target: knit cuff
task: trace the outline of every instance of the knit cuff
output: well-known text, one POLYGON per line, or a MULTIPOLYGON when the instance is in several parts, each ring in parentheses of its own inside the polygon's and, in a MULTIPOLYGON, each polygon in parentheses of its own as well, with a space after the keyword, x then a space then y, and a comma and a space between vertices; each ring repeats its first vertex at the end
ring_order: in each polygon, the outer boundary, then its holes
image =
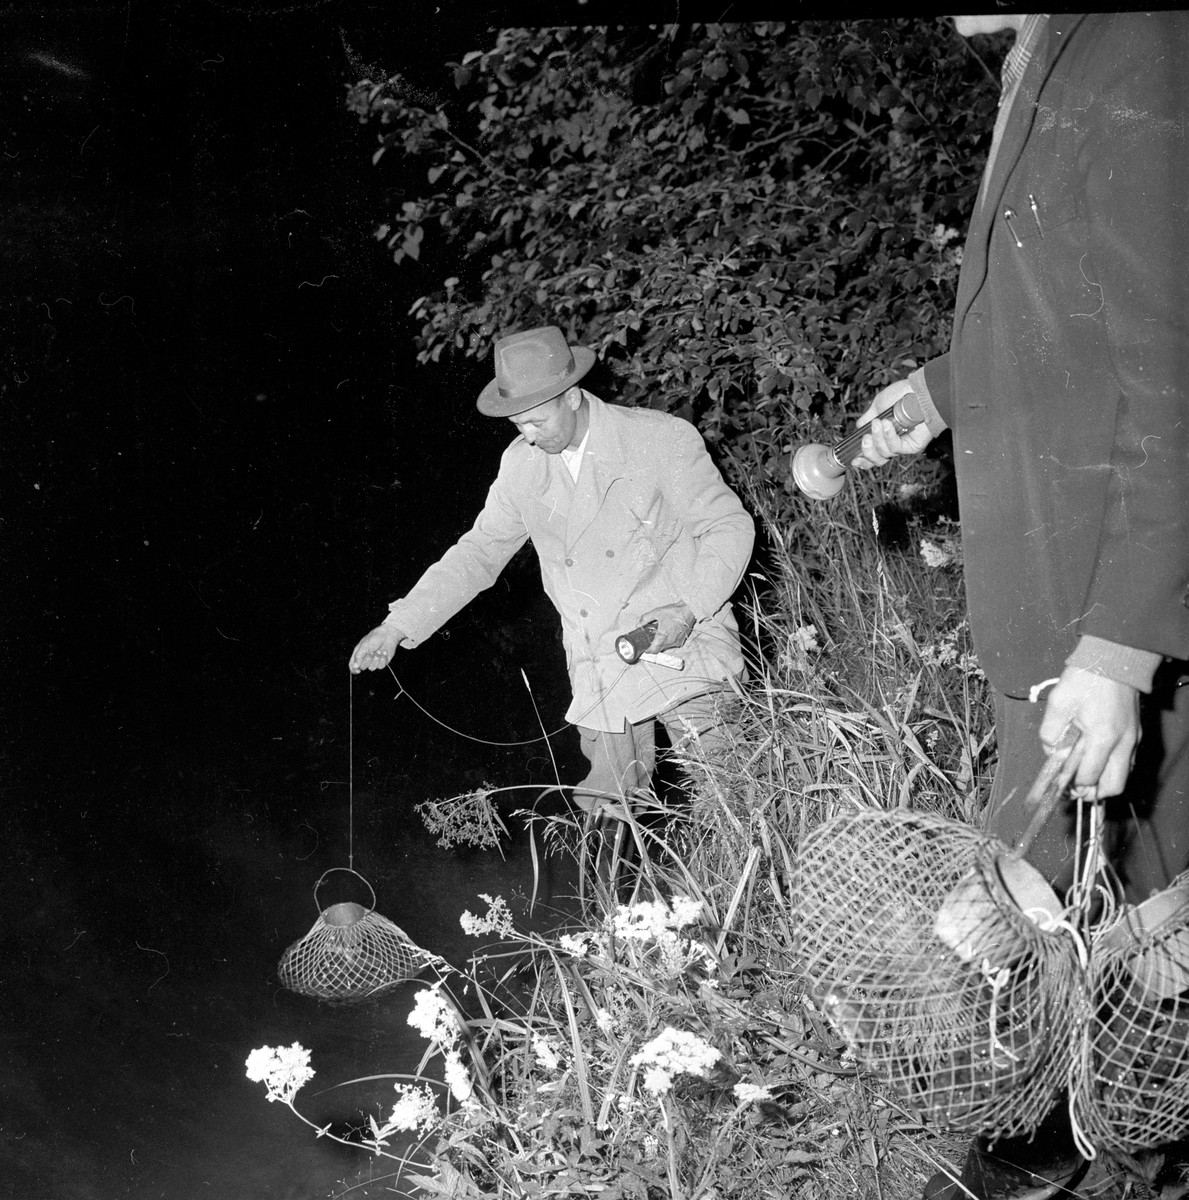
POLYGON ((924 369, 920 368, 910 373, 907 379, 916 396, 924 416, 924 421, 932 436, 936 437, 948 427, 937 409, 933 401, 925 378, 924 369))
POLYGON ((1067 666, 1084 669, 1131 686, 1144 693, 1151 693, 1154 672, 1162 660, 1162 655, 1113 642, 1093 635, 1081 635, 1075 650, 1064 660, 1067 666))

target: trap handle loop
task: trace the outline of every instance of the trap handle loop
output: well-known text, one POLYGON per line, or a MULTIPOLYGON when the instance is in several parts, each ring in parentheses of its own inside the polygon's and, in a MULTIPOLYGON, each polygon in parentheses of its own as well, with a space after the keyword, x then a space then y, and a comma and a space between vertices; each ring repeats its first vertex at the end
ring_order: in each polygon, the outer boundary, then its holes
POLYGON ((335 871, 346 872, 356 876, 367 886, 371 897, 371 902, 369 906, 369 912, 375 911, 376 896, 371 884, 364 876, 350 867, 333 867, 327 869, 315 884, 314 889, 315 906, 318 912, 322 911, 317 898, 318 891, 329 874, 335 871))
POLYGON ((1085 749, 1081 729, 1070 721, 1058 742, 1049 753, 1024 801, 1025 808, 1034 812, 1025 831, 1012 848, 1012 855, 1017 858, 1023 858, 1033 841, 1054 811, 1064 792, 1077 770, 1085 749))

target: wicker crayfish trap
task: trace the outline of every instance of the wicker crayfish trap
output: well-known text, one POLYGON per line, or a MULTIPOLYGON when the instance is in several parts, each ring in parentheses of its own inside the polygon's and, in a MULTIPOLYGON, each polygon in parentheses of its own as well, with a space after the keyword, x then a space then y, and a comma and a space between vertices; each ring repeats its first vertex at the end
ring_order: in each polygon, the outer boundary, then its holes
POLYGON ((1124 906, 1117 918, 1096 934, 1092 946, 1089 980, 1092 1009, 1084 1031, 1073 1091, 1073 1113, 1093 1145, 1116 1152, 1133 1153, 1181 1139, 1189 1128, 1189 877, 1181 876, 1170 886, 1137 906, 1124 906))
POLYGON ((1030 1131, 1043 1119, 1067 1079, 1073 1035, 1079 1023, 1084 987, 1075 938, 1057 920, 1041 877, 993 838, 961 823, 930 814, 906 811, 861 810, 840 814, 813 831, 801 848, 798 889, 802 961, 810 992, 843 1035, 856 1057, 935 1123, 948 1127, 1009 1137, 1030 1131))
POLYGON ((278 964, 278 975, 284 988, 319 999, 339 1003, 369 999, 417 976, 429 963, 441 960, 412 941, 402 929, 375 911, 375 893, 366 879, 350 868, 329 868, 314 886, 316 907, 318 889, 331 871, 348 871, 364 881, 372 895, 370 909, 353 902, 341 902, 323 909, 308 933, 287 948, 278 964))

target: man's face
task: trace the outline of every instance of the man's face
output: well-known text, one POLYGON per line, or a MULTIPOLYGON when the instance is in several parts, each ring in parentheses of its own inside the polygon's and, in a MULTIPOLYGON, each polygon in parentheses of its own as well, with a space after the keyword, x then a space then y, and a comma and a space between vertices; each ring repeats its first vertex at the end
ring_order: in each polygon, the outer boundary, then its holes
POLYGON ((981 15, 952 16, 956 31, 964 38, 979 34, 993 34, 1009 28, 1019 31, 1024 19, 1024 14, 994 13, 981 15))
POLYGON ((582 399, 581 391, 576 387, 527 411, 511 416, 509 419, 529 442, 549 454, 554 455, 571 446, 580 443, 578 412, 582 399))

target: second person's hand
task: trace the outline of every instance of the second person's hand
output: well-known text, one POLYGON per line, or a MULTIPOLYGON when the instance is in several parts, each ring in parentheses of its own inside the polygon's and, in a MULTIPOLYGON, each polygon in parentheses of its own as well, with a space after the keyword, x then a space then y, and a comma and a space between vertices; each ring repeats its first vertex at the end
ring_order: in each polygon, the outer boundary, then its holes
POLYGON ((860 454, 853 459, 850 465, 861 470, 882 466, 894 456, 919 453, 931 441, 933 436, 924 421, 904 433, 898 433, 891 418, 878 418, 879 414, 891 409, 899 399, 913 390, 906 378, 889 385, 877 393, 868 409, 859 419, 859 425, 872 421, 871 429, 862 439, 860 454))

